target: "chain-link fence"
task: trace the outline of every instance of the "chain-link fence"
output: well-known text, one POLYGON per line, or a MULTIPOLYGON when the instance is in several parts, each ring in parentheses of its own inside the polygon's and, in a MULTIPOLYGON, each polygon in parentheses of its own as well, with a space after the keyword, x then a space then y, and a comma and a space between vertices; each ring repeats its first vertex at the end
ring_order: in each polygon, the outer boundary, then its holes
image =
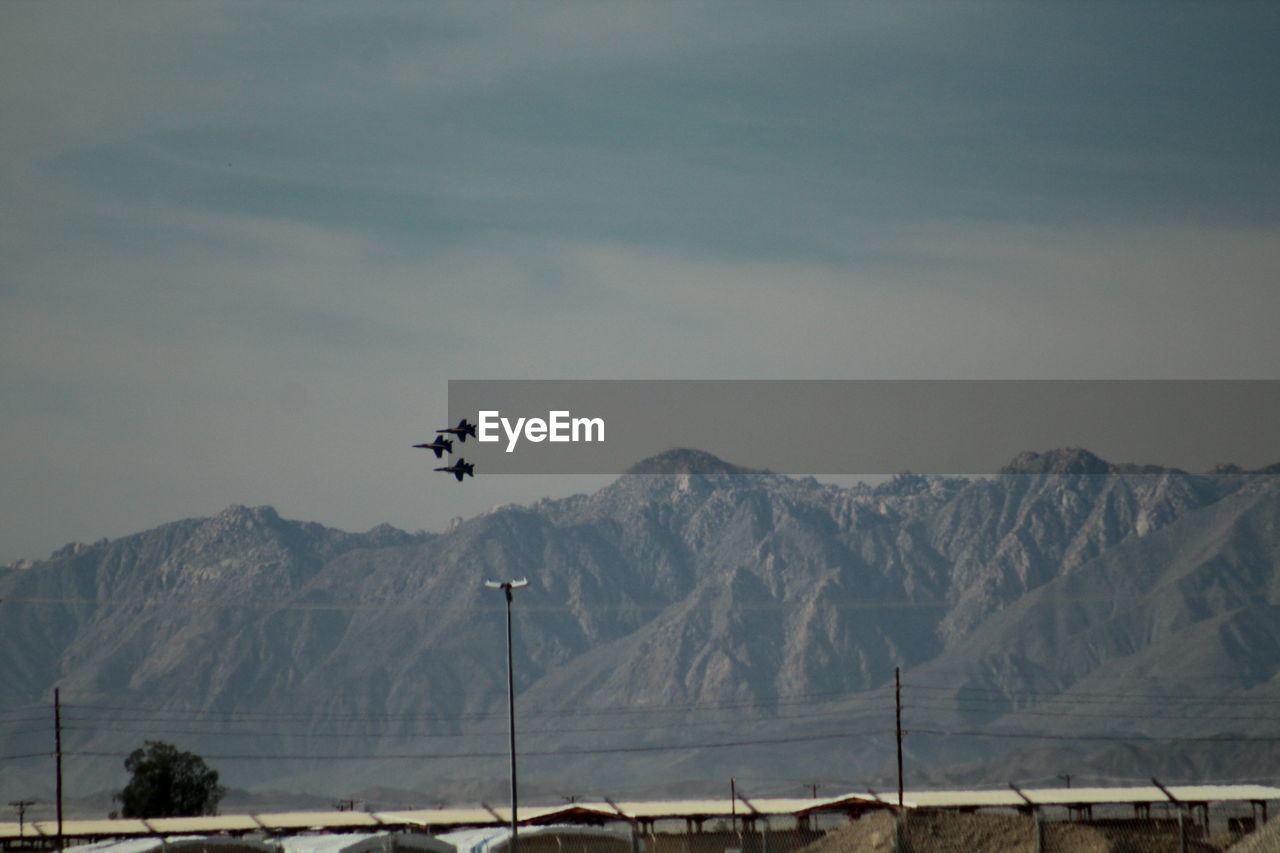
POLYGON ((887 809, 868 813, 826 832, 775 828, 759 821, 752 825, 678 833, 638 832, 636 853, 870 853, 1225 853, 1280 853, 1280 823, 1256 831, 1253 819, 1245 817, 1223 817, 1213 822, 1192 820, 1189 816, 1081 819, 1053 818, 1029 814, 915 810, 900 813, 887 809))
POLYGON ((681 833, 650 831, 640 831, 637 836, 637 853, 796 853, 822 840, 828 834, 821 830, 786 829, 772 828, 766 823, 757 823, 753 825, 727 826, 728 821, 716 821, 714 826, 704 831, 693 831, 681 833))

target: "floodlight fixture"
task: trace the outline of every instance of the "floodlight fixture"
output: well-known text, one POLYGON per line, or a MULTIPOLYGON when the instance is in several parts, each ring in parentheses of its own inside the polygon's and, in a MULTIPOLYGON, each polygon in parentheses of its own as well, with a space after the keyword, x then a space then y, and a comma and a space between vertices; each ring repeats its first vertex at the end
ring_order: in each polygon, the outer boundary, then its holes
POLYGON ((516 580, 502 581, 485 580, 484 586, 493 589, 516 589, 524 587, 528 585, 527 577, 516 580))

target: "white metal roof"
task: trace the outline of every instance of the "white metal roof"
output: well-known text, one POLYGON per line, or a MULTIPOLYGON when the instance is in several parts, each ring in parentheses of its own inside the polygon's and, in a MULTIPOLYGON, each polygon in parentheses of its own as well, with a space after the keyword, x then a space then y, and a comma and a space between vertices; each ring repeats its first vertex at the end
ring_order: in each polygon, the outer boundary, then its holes
POLYGON ((268 853, 274 853, 274 848, 254 840, 224 837, 186 836, 164 838, 151 837, 104 841, 91 844, 65 848, 65 853, 125 853, 146 853, 163 848, 180 849, 186 845, 198 845, 202 848, 221 846, 241 848, 251 848, 268 853))
MULTIPOLYGON (((480 807, 459 807, 454 808, 403 810, 376 813, 385 823, 393 824, 423 826, 459 826, 492 824, 509 822, 509 810, 480 807)), ((522 809, 521 814, 523 819, 524 813, 522 809)))
POLYGON ((261 829, 263 825, 251 815, 224 815, 218 816, 151 818, 141 821, 154 832, 160 834, 178 833, 182 834, 220 832, 246 832, 261 829))
POLYGON ((720 799, 653 801, 626 801, 617 803, 619 809, 630 817, 646 819, 717 816, 750 813, 750 809, 744 803, 726 798, 720 799))
MULTIPOLYGON (((913 808, 1007 807, 1026 806, 1026 801, 1011 789, 1006 789, 989 790, 925 791, 904 793, 904 805, 913 808)), ((888 801, 896 804, 896 795, 888 801)))
POLYGON ((1260 785, 1211 785, 1189 786, 1169 785, 1168 789, 1178 800, 1190 802, 1241 801, 1260 801, 1280 799, 1280 788, 1260 785))
POLYGON ((272 830, 323 828, 355 828, 364 827, 375 828, 387 823, 378 813, 353 811, 323 811, 274 813, 256 816, 263 826, 272 830))
MULTIPOLYGON (((1162 789, 1154 785, 1144 786, 1034 789, 1020 789, 1026 800, 1012 789, 937 791, 909 791, 904 794, 904 805, 920 808, 1022 807, 1027 805, 1027 800, 1036 805, 1089 805, 1145 803, 1166 803, 1171 801, 1162 789)), ((1200 786, 1165 786, 1178 802, 1215 802, 1269 800, 1280 799, 1280 788, 1257 785, 1204 785, 1200 786)))
POLYGON ((868 803, 876 803, 872 794, 846 794, 835 798, 781 798, 747 797, 700 800, 662 801, 628 801, 615 804, 623 813, 630 817, 643 819, 717 817, 762 815, 767 816, 797 815, 820 809, 832 803, 842 803, 864 798, 868 803))
MULTIPOLYGON (((135 819, 112 820, 98 819, 96 820, 72 820, 64 821, 64 835, 76 837, 109 836, 121 837, 135 835, 148 835, 153 834, 144 821, 135 819)), ((52 820, 47 821, 27 821, 22 831, 28 836, 39 836, 56 837, 58 830, 57 822, 52 820)), ((16 823, 0 824, 0 838, 18 838, 20 834, 20 825, 16 823)))
MULTIPOLYGON (((511 820, 508 807, 477 807, 371 812, 319 811, 181 818, 64 821, 64 836, 75 838, 175 835, 252 831, 283 832, 370 829, 410 826, 430 827, 500 826, 511 820)), ((896 803, 896 796, 853 793, 822 799, 766 798, 647 801, 590 802, 521 808, 520 821, 547 819, 561 821, 588 811, 604 819, 710 818, 757 814, 770 816, 793 815, 867 805, 896 803)), ((1161 788, 1153 786, 1025 789, 1021 791, 1034 805, 1077 805, 1169 802, 1161 788)), ((1004 789, 905 792, 904 806, 923 808, 1025 807, 1026 801, 1016 791, 1004 789)), ((1260 785, 1166 786, 1175 799, 1182 802, 1215 802, 1280 800, 1280 788, 1260 785)), ((21 832, 30 836, 56 836, 56 821, 27 822, 21 832)), ((0 823, 0 838, 11 839, 21 836, 18 822, 0 823)))

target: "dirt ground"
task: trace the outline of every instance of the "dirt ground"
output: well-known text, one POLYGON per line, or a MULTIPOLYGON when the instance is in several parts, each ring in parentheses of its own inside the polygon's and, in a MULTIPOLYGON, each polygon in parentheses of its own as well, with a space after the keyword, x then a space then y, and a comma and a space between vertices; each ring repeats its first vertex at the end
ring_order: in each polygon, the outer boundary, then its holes
MULTIPOLYGON (((1034 822, 1029 818, 1013 815, 984 814, 936 813, 909 813, 902 830, 902 852, 938 853, 1035 853, 1034 822)), ((809 846, 801 853, 895 853, 895 822, 891 812, 883 811, 869 814, 809 846)), ((1093 848, 1081 847, 1081 853, 1094 853, 1093 848)), ((1104 848, 1098 848, 1098 853, 1110 853, 1104 848)))
MULTIPOLYGON (((810 845, 799 853, 1036 853, 1035 820, 1027 816, 995 813, 909 812, 901 831, 902 847, 895 847, 895 821, 890 811, 869 814, 810 845)), ((1176 834, 1158 830, 1144 831, 1131 825, 1097 825, 1055 821, 1044 823, 1043 853, 1180 853, 1181 847, 1176 834)), ((1230 853, 1280 853, 1280 822, 1274 822, 1230 849, 1230 853)), ((1218 853, 1222 847, 1192 840, 1187 847, 1188 853, 1218 853)))
POLYGON ((1228 853, 1277 853, 1280 849, 1280 817, 1270 821, 1228 849, 1228 853))

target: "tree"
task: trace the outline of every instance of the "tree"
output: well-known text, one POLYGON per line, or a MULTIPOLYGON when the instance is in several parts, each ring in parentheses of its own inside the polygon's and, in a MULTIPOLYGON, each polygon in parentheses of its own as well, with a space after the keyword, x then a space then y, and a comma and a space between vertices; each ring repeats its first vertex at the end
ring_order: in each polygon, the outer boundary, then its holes
POLYGON ((122 804, 121 813, 124 818, 138 818, 213 815, 226 789, 218 784, 218 773, 208 767, 200 756, 179 750, 171 744, 160 741, 146 741, 143 747, 134 750, 123 763, 131 776, 130 781, 116 797, 122 804))

